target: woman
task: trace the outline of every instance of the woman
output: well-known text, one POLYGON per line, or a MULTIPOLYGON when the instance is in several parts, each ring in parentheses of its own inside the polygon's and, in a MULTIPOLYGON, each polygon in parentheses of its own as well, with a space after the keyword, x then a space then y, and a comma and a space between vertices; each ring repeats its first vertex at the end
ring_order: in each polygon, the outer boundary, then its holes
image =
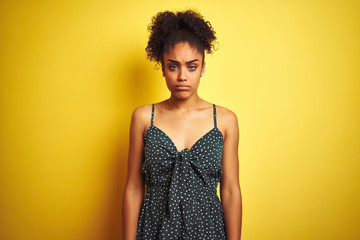
POLYGON ((152 23, 148 28, 151 34, 146 49, 149 59, 161 65, 167 86, 171 94, 170 98, 160 102, 137 107, 132 114, 130 129, 128 172, 123 203, 123 240, 158 239, 218 239, 239 240, 241 233, 242 203, 239 182, 238 148, 239 134, 237 117, 232 111, 199 98, 197 91, 201 78, 205 72, 205 51, 212 54, 213 43, 216 38, 210 23, 205 21, 200 14, 192 10, 180 12, 160 12, 152 18, 152 23), (219 182, 221 203, 216 193, 216 189, 219 182), (146 183, 146 193, 144 198, 145 185, 146 183))

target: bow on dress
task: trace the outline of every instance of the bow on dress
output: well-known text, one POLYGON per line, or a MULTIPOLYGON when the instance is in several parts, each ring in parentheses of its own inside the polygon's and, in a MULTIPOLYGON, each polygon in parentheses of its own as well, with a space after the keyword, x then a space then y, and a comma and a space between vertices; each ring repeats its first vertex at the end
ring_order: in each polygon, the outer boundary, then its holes
POLYGON ((170 216, 170 220, 174 223, 180 223, 182 218, 185 225, 185 231, 188 233, 187 231, 192 223, 192 218, 194 214, 193 204, 195 199, 196 194, 202 191, 210 191, 216 193, 216 189, 200 185, 196 186, 196 182, 193 182, 195 179, 196 170, 206 167, 201 161, 196 161, 197 159, 191 156, 191 151, 186 148, 181 151, 172 151, 168 149, 167 150, 170 154, 170 159, 173 160, 173 166, 171 179, 169 191, 168 208, 170 216))
MULTIPOLYGON (((180 204, 183 206, 186 204, 182 204, 187 200, 184 196, 185 190, 185 186, 187 186, 186 180, 189 180, 189 170, 191 162, 190 157, 190 153, 186 148, 184 150, 175 154, 174 159, 174 166, 172 172, 172 176, 170 186, 169 195, 168 208, 170 215, 171 221, 180 220, 180 213, 185 214, 185 211, 181 211, 180 204)), ((184 219, 185 223, 188 218, 185 216, 183 216, 183 221, 184 219)))

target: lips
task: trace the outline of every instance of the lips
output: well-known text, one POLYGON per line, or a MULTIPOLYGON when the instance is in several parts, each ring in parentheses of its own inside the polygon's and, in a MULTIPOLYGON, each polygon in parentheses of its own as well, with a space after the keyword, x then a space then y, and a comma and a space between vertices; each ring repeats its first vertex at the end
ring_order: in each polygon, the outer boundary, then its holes
POLYGON ((176 84, 175 89, 180 90, 187 90, 191 87, 188 85, 177 85, 176 84))

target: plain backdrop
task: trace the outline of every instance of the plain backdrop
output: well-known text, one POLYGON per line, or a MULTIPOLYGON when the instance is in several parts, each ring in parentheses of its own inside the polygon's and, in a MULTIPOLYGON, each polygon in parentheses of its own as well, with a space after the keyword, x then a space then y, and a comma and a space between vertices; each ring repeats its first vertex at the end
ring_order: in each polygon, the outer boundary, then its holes
POLYGON ((201 80, 198 91, 201 98, 234 111, 238 117, 240 133, 239 147, 240 181, 243 199, 243 240, 360 240, 360 175, 360 81, 360 1, 324 0, 216 1, 212 0, 184 1, 95 1, 42 1, 8 0, 0 2, 0 240, 121 240, 121 217, 122 195, 126 178, 129 130, 131 113, 138 106, 162 101, 170 96, 160 70, 154 70, 155 64, 146 59, 145 51, 148 35, 147 26, 157 12, 167 10, 175 11, 190 8, 197 10, 212 24, 218 36, 218 50, 206 57, 206 74, 201 80))

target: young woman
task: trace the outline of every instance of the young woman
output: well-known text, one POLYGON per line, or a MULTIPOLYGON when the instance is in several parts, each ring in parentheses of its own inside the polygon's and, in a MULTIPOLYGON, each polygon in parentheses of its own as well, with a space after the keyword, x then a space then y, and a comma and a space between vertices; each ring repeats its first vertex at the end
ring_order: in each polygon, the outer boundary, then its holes
POLYGON ((151 34, 146 49, 149 59, 161 65, 166 84, 171 94, 170 98, 163 101, 138 107, 133 111, 131 119, 129 144, 128 173, 123 202, 123 232, 124 240, 141 240, 174 239, 239 240, 241 233, 242 205, 239 178, 238 150, 239 134, 237 117, 232 111, 199 98, 197 90, 201 79, 205 72, 205 52, 212 53, 213 43, 216 39, 214 30, 209 22, 204 20, 200 14, 192 10, 180 12, 160 11, 153 19, 148 28, 151 34), (221 203, 216 191, 219 181, 221 203))

